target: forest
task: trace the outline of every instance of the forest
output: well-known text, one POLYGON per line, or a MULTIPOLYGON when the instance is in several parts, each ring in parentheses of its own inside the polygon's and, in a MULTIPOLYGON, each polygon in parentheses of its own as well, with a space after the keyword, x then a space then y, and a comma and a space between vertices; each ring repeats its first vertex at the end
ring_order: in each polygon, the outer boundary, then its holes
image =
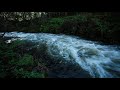
POLYGON ((120 77, 120 37, 119 39, 120 31, 120 12, 0 12, 0 78, 57 78, 94 78, 98 77, 99 78, 120 77), (92 61, 90 63, 90 60, 94 60, 92 61), (115 75, 112 74, 115 73, 115 75))

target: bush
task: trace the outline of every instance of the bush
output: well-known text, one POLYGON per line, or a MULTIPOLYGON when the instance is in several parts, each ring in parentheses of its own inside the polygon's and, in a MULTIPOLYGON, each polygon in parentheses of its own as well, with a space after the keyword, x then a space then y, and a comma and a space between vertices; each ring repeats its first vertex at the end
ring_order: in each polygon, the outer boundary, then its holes
POLYGON ((33 57, 30 55, 26 54, 22 57, 21 57, 17 64, 19 66, 33 66, 34 64, 33 57))
POLYGON ((40 31, 45 32, 55 33, 59 33, 60 32, 59 29, 63 23, 65 21, 61 18, 53 18, 51 19, 46 23, 41 26, 40 31))
POLYGON ((29 71, 25 70, 22 68, 18 69, 15 69, 14 72, 17 78, 44 78, 45 77, 44 73, 33 71, 29 71))
POLYGON ((34 57, 32 55, 24 53, 21 54, 21 49, 18 49, 16 48, 22 45, 25 45, 25 43, 23 43, 24 41, 23 42, 15 41, 9 44, 6 44, 3 39, 2 41, 1 39, 0 44, 0 77, 3 78, 7 77, 10 78, 44 78, 47 72, 44 70, 46 69, 45 64, 44 66, 41 62, 42 67, 45 67, 45 69, 43 70, 34 71, 34 68, 38 67, 38 63, 41 63, 37 60, 34 60, 34 57))

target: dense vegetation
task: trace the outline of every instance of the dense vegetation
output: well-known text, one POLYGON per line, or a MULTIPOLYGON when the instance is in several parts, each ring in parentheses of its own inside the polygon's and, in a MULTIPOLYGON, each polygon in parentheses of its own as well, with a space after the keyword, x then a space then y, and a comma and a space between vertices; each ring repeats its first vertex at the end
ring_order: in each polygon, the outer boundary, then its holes
POLYGON ((120 38, 118 38, 120 34, 120 21, 119 16, 120 14, 116 12, 116 13, 109 12, 99 13, 89 13, 81 12, 83 13, 77 12, 48 12, 44 13, 42 12, 39 16, 39 13, 38 12, 34 13, 34 16, 30 16, 33 15, 29 12, 21 12, 21 13, 20 17, 16 12, 15 14, 11 12, 12 13, 1 13, 0 22, 0 30, 1 32, 8 31, 13 31, 32 32, 37 32, 54 33, 58 34, 61 33, 66 34, 75 35, 89 39, 94 40, 102 41, 107 43, 116 44, 120 44, 120 38), (9 19, 12 18, 13 20, 9 19), (5 16, 6 14, 6 18, 5 16))
MULTIPOLYGON (((75 35, 88 39, 100 41, 111 44, 120 44, 120 38, 118 38, 120 34, 120 13, 105 12, 103 13, 93 13, 68 12, 42 12, 41 14, 37 12, 32 13, 30 12, 1 12, 0 15, 0 32, 9 32, 13 31, 26 32, 36 32, 53 33, 58 34, 62 33, 64 34, 75 35)), ((10 44, 6 44, 5 41, 1 35, 0 42, 0 77, 19 78, 41 78, 46 77, 48 70, 48 69, 43 62, 41 62, 43 58, 35 58, 38 57, 29 51, 29 54, 25 47, 26 43, 23 41, 14 41, 14 42, 10 44)))
MULTIPOLYGON (((18 41, 20 40, 15 41, 10 44, 6 44, 3 40, 0 40, 0 78, 43 78, 47 77, 47 74, 48 70, 44 63, 41 60, 41 58, 36 58, 36 53, 34 56, 29 50, 29 53, 27 49, 26 46, 28 47, 28 44, 24 41, 18 41)), ((30 43, 29 46, 31 46, 30 43)))

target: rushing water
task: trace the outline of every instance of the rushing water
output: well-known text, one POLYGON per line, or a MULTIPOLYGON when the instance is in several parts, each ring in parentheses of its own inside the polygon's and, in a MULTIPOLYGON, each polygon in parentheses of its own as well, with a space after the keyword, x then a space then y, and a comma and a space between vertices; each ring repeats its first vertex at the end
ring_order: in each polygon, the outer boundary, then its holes
MULTIPOLYGON (((75 36, 61 35, 52 34, 42 33, 26 33, 18 32, 20 33, 14 32, 10 32, 12 33, 7 33, 6 32, 5 37, 19 37, 20 40, 29 40, 33 42, 39 42, 39 45, 44 45, 47 47, 47 51, 51 57, 56 58, 63 58, 62 60, 74 63, 77 63, 81 69, 82 68, 84 71, 88 72, 89 75, 94 78, 96 77, 103 78, 113 78, 120 77, 120 51, 119 46, 107 45, 102 45, 98 42, 90 41, 79 38, 75 36)), ((15 40, 15 38, 11 39, 14 40, 15 40)), ((10 41, 9 39, 8 44, 10 41)))

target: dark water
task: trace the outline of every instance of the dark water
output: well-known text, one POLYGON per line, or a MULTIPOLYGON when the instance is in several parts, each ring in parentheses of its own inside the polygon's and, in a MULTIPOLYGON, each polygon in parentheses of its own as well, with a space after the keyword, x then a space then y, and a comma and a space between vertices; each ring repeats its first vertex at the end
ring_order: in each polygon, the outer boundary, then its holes
POLYGON ((95 77, 102 78, 113 78, 120 77, 120 46, 110 45, 102 45, 98 42, 95 42, 82 39, 74 36, 62 35, 51 34, 43 33, 25 33, 19 32, 21 33, 14 32, 10 32, 12 33, 7 33, 6 32, 5 37, 15 37, 10 40, 9 40, 5 43, 9 43, 17 39, 22 40, 27 40, 33 43, 36 43, 36 47, 40 47, 43 46, 47 47, 45 51, 50 59, 48 65, 51 70, 49 73, 49 77, 66 78, 72 78, 70 77, 77 78, 90 78, 88 77, 97 78, 95 77), (18 38, 15 38, 16 37, 18 38))

